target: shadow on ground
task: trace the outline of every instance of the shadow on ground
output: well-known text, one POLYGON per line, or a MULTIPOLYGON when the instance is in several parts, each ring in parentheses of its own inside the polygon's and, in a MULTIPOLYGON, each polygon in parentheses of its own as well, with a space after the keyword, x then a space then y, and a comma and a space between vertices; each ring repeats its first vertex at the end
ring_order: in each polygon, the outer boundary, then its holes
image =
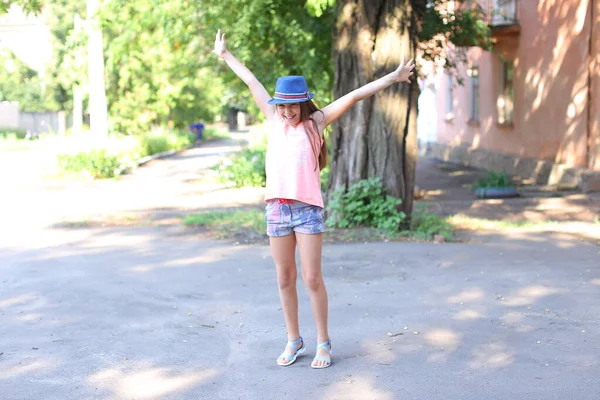
POLYGON ((0 263, 3 267, 0 338, 0 388, 5 398, 138 398, 142 399, 279 398, 275 393, 294 399, 484 398, 558 398, 567 394, 589 400, 599 391, 600 276, 598 248, 552 234, 498 235, 482 244, 380 243, 324 246, 324 274, 330 298, 330 322, 334 351, 334 367, 324 371, 313 371, 308 366, 315 347, 315 330, 306 292, 300 287, 300 322, 309 352, 290 368, 277 367, 274 361, 286 342, 273 264, 267 246, 247 246, 169 237, 159 228, 118 228, 49 231, 44 240, 28 248, 1 247, 0 263), (289 390, 289 380, 306 382, 302 391, 289 390))

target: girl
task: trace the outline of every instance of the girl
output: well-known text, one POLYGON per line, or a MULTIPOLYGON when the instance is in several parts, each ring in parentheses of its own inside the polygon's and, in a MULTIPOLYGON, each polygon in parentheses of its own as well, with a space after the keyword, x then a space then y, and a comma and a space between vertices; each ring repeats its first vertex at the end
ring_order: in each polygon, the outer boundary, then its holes
POLYGON ((301 76, 286 76, 278 78, 273 98, 248 68, 247 68, 226 49, 225 35, 219 30, 216 35, 214 51, 248 86, 257 105, 264 114, 270 125, 268 141, 266 167, 267 179, 265 200, 267 204, 265 217, 272 255, 276 266, 279 293, 287 329, 288 343, 276 362, 282 366, 290 366, 305 349, 305 343, 300 335, 298 321, 297 270, 295 260, 295 249, 297 244, 300 253, 302 277, 309 293, 317 329, 317 343, 316 356, 310 365, 314 368, 325 368, 331 365, 332 348, 328 330, 328 298, 322 276, 321 263, 323 224, 323 202, 320 183, 320 170, 326 166, 327 150, 323 133, 326 128, 357 102, 371 96, 397 82, 409 81, 414 65, 412 60, 391 73, 351 92, 319 110, 312 101, 314 94, 309 92, 305 79, 301 76))

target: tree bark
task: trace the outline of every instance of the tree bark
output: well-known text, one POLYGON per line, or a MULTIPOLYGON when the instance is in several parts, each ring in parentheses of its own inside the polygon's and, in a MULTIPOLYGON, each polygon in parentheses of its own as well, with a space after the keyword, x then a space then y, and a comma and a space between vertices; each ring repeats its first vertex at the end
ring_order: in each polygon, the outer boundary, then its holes
MULTIPOLYGON (((348 187, 362 179, 377 177, 381 179, 389 194, 402 199, 400 209, 408 214, 412 213, 415 172, 417 158, 417 99, 420 91, 414 73, 411 83, 395 84, 372 97, 358 103, 333 124, 331 136, 332 146, 331 169, 327 189, 328 195, 342 186, 348 187)), ((427 0, 338 0, 337 20, 334 29, 334 45, 333 54, 335 70, 334 95, 336 99, 359 87, 396 69, 404 57, 406 62, 411 58, 415 59, 419 21, 419 7, 424 6, 427 0)))

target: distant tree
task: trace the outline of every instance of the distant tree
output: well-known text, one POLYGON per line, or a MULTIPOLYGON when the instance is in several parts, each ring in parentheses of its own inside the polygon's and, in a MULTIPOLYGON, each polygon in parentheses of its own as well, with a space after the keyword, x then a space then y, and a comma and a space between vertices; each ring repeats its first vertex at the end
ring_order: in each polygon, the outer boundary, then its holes
POLYGON ((0 49, 0 82, 0 101, 18 101, 20 109, 24 111, 40 111, 48 109, 48 99, 43 90, 43 85, 37 71, 31 69, 6 49, 0 49))
MULTIPOLYGON (((269 91, 273 90, 278 77, 282 75, 304 75, 312 91, 317 93, 316 104, 326 104, 332 100, 332 81, 334 68, 331 60, 332 38, 332 28, 335 15, 334 0, 204 0, 200 23, 203 28, 202 35, 212 39, 204 50, 209 55, 217 28, 226 33, 229 47, 241 61, 249 67, 269 91)), ((245 84, 222 63, 211 57, 210 62, 221 66, 225 82, 227 102, 238 108, 258 111, 245 84)))
POLYGON ((125 132, 137 132, 153 124, 167 124, 170 120, 176 127, 201 119, 211 120, 221 111, 222 86, 219 79, 208 71, 205 59, 210 55, 206 50, 206 38, 200 34, 201 16, 205 7, 204 2, 172 0, 157 2, 153 0, 105 0, 99 14, 104 36, 109 113, 116 129, 125 132))
POLYGON ((6 13, 12 5, 16 5, 28 13, 39 13, 44 5, 44 0, 0 0, 0 14, 6 13))

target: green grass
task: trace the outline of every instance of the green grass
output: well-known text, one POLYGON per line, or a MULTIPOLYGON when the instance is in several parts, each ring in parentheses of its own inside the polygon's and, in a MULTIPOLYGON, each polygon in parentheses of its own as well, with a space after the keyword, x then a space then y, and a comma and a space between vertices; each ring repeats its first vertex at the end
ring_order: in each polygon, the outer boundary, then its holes
POLYGON ((206 128, 203 132, 202 136, 202 140, 205 141, 209 141, 226 139, 230 139, 231 137, 227 132, 223 132, 219 130, 212 128, 206 128))
POLYGON ((441 236, 447 241, 451 241, 454 235, 453 234, 454 228, 448 220, 435 214, 429 213, 427 208, 422 205, 417 205, 414 209, 411 218, 411 222, 410 231, 406 232, 408 236, 418 240, 432 240, 436 235, 441 236))
MULTIPOLYGON (((411 230, 400 232, 392 232, 370 227, 359 227, 344 229, 335 228, 327 229, 324 239, 329 242, 356 242, 411 239, 425 241, 431 241, 435 235, 441 235, 448 241, 453 240, 453 228, 445 219, 431 214, 426 214, 423 210, 419 210, 419 218, 414 220, 411 230)), ((264 237, 266 229, 264 218, 264 212, 257 210, 236 210, 234 211, 214 211, 189 215, 184 218, 183 223, 187 226, 198 226, 203 227, 220 238, 229 238, 236 235, 250 233, 264 237)))
POLYGON ((499 173, 495 171, 490 171, 486 177, 480 178, 473 183, 472 188, 474 190, 481 188, 502 187, 506 187, 511 186, 510 178, 508 176, 505 172, 499 173))
POLYGON ((202 226, 207 227, 219 233, 219 236, 229 236, 245 230, 258 235, 264 235, 266 231, 266 225, 264 219, 264 213, 257 210, 237 210, 233 211, 216 211, 198 214, 194 214, 186 216, 183 221, 186 226, 202 226))
POLYGON ((17 139, 11 136, 5 137, 0 137, 0 152, 9 152, 14 151, 29 150, 35 146, 35 142, 21 139, 17 139))

